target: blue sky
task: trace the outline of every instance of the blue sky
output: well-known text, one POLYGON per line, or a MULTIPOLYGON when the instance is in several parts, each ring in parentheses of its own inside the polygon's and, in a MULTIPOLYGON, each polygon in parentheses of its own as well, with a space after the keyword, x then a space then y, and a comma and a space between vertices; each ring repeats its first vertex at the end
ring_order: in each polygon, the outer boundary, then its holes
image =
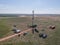
POLYGON ((26 13, 31 14, 32 12, 33 9, 35 12, 35 13, 40 14, 60 14, 60 0, 0 0, 0 13, 26 13))

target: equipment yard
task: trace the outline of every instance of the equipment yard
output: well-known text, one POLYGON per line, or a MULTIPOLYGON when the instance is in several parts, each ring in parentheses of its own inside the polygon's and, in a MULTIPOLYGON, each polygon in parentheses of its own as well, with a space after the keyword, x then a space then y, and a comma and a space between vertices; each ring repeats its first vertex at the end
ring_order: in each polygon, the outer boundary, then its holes
POLYGON ((60 16, 39 16, 35 17, 34 21, 35 23, 36 25, 37 23, 37 28, 39 32, 39 33, 34 32, 36 33, 33 34, 31 30, 32 29, 27 26, 32 24, 31 21, 32 23, 32 18, 28 16, 26 17, 7 17, 9 18, 5 17, 0 17, 0 45, 60 45, 60 16), (22 30, 21 31, 21 33, 15 34, 10 30, 12 30, 12 26, 15 24, 16 24, 18 29, 22 30), (47 38, 44 39, 39 37, 39 34, 42 33, 47 34, 47 38), (55 29, 50 29, 49 26, 51 25, 55 25, 55 29), (23 34, 24 32, 28 32, 27 35, 24 36, 23 34), (19 38, 18 34, 21 34, 19 38))

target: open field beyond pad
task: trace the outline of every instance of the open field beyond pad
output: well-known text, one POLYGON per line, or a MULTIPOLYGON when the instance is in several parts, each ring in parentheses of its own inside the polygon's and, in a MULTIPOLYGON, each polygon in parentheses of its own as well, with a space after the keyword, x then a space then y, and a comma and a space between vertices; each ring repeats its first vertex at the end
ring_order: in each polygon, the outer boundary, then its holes
MULTIPOLYGON (((0 45, 60 45, 60 17, 58 16, 42 16, 38 17, 35 17, 35 24, 39 25, 38 26, 37 28, 39 31, 39 33, 32 34, 31 31, 29 32, 28 33, 26 36, 21 35, 21 37, 16 36, 10 39, 0 42, 0 45), (43 32, 41 31, 42 29, 46 30, 42 33, 45 33, 49 36, 45 39, 39 38, 39 35, 38 34, 43 32), (56 25, 56 29, 52 30, 47 27, 50 25, 56 25)), ((12 26, 15 24, 16 24, 18 29, 23 30, 25 30, 29 28, 26 26, 31 25, 31 21, 32 21, 31 17, 10 17, 12 18, 8 17, 9 18, 5 17, 0 17, 0 38, 1 38, 14 34, 11 30, 12 30, 12 26)))

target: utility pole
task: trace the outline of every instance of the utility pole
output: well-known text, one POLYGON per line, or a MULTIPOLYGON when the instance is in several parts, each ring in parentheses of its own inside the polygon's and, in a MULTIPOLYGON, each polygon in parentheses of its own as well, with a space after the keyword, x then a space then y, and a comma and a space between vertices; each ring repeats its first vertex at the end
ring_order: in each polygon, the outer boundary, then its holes
POLYGON ((32 10, 32 27, 34 24, 34 10, 32 10))
MULTIPOLYGON (((34 24, 34 10, 32 10, 32 28, 33 26, 34 24)), ((33 27, 32 29, 32 33, 34 34, 34 29, 33 27)))
POLYGON ((32 32, 34 35, 34 31, 38 33, 40 32, 36 29, 37 25, 35 24, 34 23, 34 10, 32 10, 32 32))

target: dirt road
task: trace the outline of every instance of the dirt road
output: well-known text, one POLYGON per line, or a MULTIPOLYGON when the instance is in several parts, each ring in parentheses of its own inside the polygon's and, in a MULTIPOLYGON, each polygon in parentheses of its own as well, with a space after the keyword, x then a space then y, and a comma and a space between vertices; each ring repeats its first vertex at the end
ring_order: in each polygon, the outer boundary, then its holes
POLYGON ((13 37, 18 35, 19 34, 24 34, 22 33, 27 32, 31 30, 32 29, 28 29, 28 30, 23 31, 17 34, 16 34, 6 37, 0 39, 0 43, 2 41, 4 41, 13 37))

